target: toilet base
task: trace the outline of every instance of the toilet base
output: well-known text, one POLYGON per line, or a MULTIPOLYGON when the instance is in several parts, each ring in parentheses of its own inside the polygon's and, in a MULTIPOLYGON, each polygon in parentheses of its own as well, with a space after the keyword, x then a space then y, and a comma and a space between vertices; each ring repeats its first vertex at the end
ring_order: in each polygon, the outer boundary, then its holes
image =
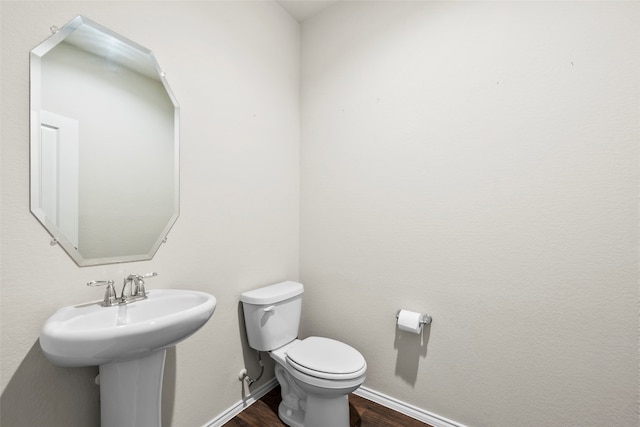
POLYGON ((305 427, 304 423, 304 411, 297 411, 293 410, 286 405, 284 401, 279 404, 278 411, 278 415, 281 420, 288 426, 293 427, 305 427))
POLYGON ((276 363, 275 370, 275 374, 281 388, 281 394, 282 400, 278 408, 278 414, 280 419, 287 425, 291 427, 305 427, 304 422, 307 394, 297 386, 293 381, 293 379, 285 369, 278 363, 276 363))
POLYGON ((279 418, 287 425, 291 427, 349 427, 349 409, 348 396, 344 395, 329 399, 317 396, 311 396, 307 395, 307 411, 293 410, 286 405, 284 401, 279 404, 278 411, 279 418))
POLYGON ((281 387, 282 401, 279 405, 278 412, 279 418, 287 425, 291 427, 349 427, 349 409, 348 392, 358 387, 343 390, 336 394, 334 390, 322 389, 300 382, 290 375, 278 362, 275 368, 276 377, 281 387))
POLYGON ((349 427, 349 404, 347 395, 341 395, 329 398, 325 396, 311 395, 307 395, 307 408, 304 421, 304 427, 349 427))

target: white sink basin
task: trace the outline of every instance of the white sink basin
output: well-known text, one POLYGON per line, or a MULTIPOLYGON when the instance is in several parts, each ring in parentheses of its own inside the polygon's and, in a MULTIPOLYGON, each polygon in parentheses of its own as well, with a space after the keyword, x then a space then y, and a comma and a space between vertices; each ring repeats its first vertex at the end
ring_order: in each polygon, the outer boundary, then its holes
POLYGON ((45 324, 40 336, 40 344, 44 353, 50 361, 59 366, 68 367, 94 366, 144 357, 152 352, 170 347, 190 336, 203 326, 213 314, 216 306, 216 298, 206 293, 195 291, 168 289, 155 289, 147 291, 147 299, 128 304, 109 307, 102 307, 99 302, 75 306, 64 307, 51 316, 45 324))

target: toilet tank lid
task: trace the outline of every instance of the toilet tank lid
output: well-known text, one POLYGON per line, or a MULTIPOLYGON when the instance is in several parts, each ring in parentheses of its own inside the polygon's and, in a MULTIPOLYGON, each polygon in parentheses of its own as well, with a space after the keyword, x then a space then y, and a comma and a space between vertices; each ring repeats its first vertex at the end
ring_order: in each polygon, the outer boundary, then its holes
POLYGON ((240 295, 240 302, 258 305, 266 305, 287 300, 303 293, 304 289, 302 284, 294 281, 286 281, 245 292, 240 295))

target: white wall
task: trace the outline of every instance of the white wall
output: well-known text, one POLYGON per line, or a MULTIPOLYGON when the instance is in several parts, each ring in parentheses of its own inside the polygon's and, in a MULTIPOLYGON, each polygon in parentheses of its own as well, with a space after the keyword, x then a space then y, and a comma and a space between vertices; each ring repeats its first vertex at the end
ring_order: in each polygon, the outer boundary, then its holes
POLYGON ((475 426, 638 426, 638 144, 640 140, 640 4, 625 2, 348 2, 333 6, 302 24, 301 119, 301 280, 306 286, 303 326, 304 335, 321 334, 345 340, 363 352, 370 367, 365 386, 459 422, 475 426), (397 308, 431 313, 434 319, 422 342, 416 336, 398 335, 393 321, 397 308))
POLYGON ((163 419, 165 426, 201 426, 242 398, 237 374, 244 365, 257 373, 255 355, 246 351, 239 325, 238 297, 242 291, 277 281, 298 278, 299 54, 299 25, 276 4, 268 2, 97 2, 1 1, 2 70, 2 104, 1 331, 2 391, 0 424, 10 426, 86 427, 99 424, 98 388, 92 381, 98 369, 57 369, 43 357, 37 341, 42 324, 57 308, 100 298, 102 291, 84 286, 88 280, 107 279, 121 280, 127 273, 157 271, 160 276, 147 282, 150 288, 188 288, 210 292, 218 298, 218 307, 208 325, 168 354, 165 381, 163 419), (62 26, 79 13, 151 49, 160 63, 181 106, 181 216, 153 261, 96 267, 77 267, 61 248, 49 245, 50 237, 29 211, 29 51, 48 36, 51 25, 62 26))
POLYGON ((43 322, 59 307, 98 298, 101 291, 84 287, 86 281, 158 270, 149 287, 182 287, 209 291, 219 298, 218 310, 203 329, 168 355, 164 395, 164 423, 169 426, 200 426, 241 398, 236 375, 243 365, 256 369, 239 331, 238 293, 256 286, 299 276, 306 286, 303 332, 341 338, 363 351, 370 366, 366 386, 472 426, 552 425, 557 426, 637 426, 638 376, 638 180, 640 11, 637 3, 571 2, 348 3, 337 5, 303 24, 301 107, 298 103, 299 27, 276 4, 265 2, 14 2, 1 1, 2 64, 1 349, 2 376, 1 425, 96 426, 99 408, 94 369, 55 369, 42 355, 36 340, 43 322), (76 14, 82 14, 154 50, 181 105, 181 217, 153 261, 78 269, 59 247, 49 246, 49 236, 28 210, 28 51, 76 14), (422 343, 415 336, 397 335, 393 317, 398 307, 428 312, 435 318, 422 343), (298 214, 298 163, 301 158, 302 204, 298 214), (302 145, 299 153, 299 111, 302 115, 302 145))

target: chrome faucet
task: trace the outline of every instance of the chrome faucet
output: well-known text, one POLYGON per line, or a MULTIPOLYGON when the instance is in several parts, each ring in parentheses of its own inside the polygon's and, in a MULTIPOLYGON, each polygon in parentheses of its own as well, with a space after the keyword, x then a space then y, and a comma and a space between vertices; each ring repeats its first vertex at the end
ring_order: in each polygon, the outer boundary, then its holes
POLYGON ((87 286, 96 286, 107 285, 103 301, 102 306, 107 307, 119 304, 125 304, 147 298, 146 291, 144 285, 144 279, 157 276, 157 273, 154 272, 143 275, 131 274, 124 279, 120 297, 118 297, 115 289, 113 280, 103 281, 92 281, 87 283, 87 286), (126 294, 127 286, 129 284, 129 292, 126 294))
POLYGON ((140 294, 139 290, 140 286, 141 276, 135 274, 131 274, 123 280, 123 286, 121 292, 120 303, 123 304, 137 300, 141 299, 146 298, 146 293, 140 294), (129 285, 129 294, 126 293, 127 285, 129 285))
POLYGON ((100 286, 106 285, 106 289, 102 305, 103 307, 107 307, 111 306, 115 304, 117 299, 116 295, 116 291, 114 287, 114 280, 109 280, 107 281, 91 281, 87 283, 87 286, 95 287, 100 286))

